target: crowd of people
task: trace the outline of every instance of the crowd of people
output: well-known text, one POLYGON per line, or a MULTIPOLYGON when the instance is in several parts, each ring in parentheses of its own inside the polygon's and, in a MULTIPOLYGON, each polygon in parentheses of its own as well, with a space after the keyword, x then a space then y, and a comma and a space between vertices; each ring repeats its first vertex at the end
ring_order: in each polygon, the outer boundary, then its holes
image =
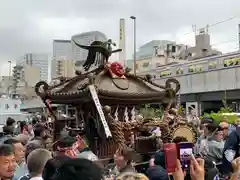
MULTIPOLYGON (((79 180, 89 180, 118 179, 163 180, 171 179, 178 180, 188 179, 197 180, 205 180, 219 179, 222 177, 227 177, 233 179, 238 179, 240 174, 240 159, 239 155, 240 135, 240 131, 236 124, 236 129, 229 133, 229 125, 225 119, 217 126, 211 118, 205 117, 201 120, 200 127, 201 135, 196 142, 191 160, 189 169, 183 171, 180 161, 176 160, 177 167, 174 173, 169 174, 165 167, 165 162, 164 153, 161 147, 149 161, 149 166, 147 170, 144 174, 138 173, 133 162, 134 151, 129 147, 125 146, 118 149, 114 155, 114 166, 107 173, 97 156, 93 154, 87 146, 83 146, 76 136, 67 135, 62 137, 49 149, 46 141, 49 137, 48 130, 44 124, 36 121, 28 122, 16 122, 11 118, 7 119, 6 124, 3 128, 3 133, 0 139, 0 180, 79 180), (78 146, 75 145, 77 141, 78 146)), ((183 137, 176 137, 172 142, 177 143, 188 141, 183 137)))

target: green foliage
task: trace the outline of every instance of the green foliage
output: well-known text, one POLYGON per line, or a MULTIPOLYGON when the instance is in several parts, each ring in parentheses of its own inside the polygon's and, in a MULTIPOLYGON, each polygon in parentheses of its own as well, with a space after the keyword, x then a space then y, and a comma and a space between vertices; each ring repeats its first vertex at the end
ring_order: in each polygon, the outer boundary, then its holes
POLYGON ((212 120, 213 118, 215 122, 219 124, 225 117, 227 118, 229 123, 233 124, 238 118, 237 115, 234 114, 230 115, 224 115, 224 113, 233 113, 233 109, 228 106, 226 102, 227 101, 223 101, 223 103, 224 107, 223 107, 216 113, 213 112, 209 113, 205 113, 204 116, 207 116, 212 118, 212 120))
POLYGON ((182 115, 183 117, 185 113, 185 108, 184 110, 183 106, 179 106, 178 111, 177 109, 178 114, 182 115))
POLYGON ((156 109, 151 107, 149 104, 146 104, 143 109, 142 107, 140 110, 140 114, 145 118, 161 118, 163 114, 163 109, 161 108, 156 109))

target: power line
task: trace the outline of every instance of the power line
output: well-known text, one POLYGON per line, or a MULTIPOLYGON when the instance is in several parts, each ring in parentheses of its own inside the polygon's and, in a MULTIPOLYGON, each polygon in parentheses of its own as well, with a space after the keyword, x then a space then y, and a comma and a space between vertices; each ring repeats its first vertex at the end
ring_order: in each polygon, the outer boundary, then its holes
POLYGON ((211 46, 215 46, 228 43, 234 42, 238 43, 238 39, 234 38, 236 39, 232 39, 220 42, 219 43, 211 44, 211 46))
MULTIPOLYGON (((224 20, 215 22, 215 23, 210 24, 204 27, 205 28, 206 27, 212 27, 223 23, 227 22, 236 18, 239 18, 240 16, 238 15, 239 16, 234 16, 224 20)), ((184 36, 192 33, 194 32, 189 32, 184 34, 182 35, 184 36)), ((195 30, 195 32, 200 30, 204 28, 198 28, 198 29, 195 30)))

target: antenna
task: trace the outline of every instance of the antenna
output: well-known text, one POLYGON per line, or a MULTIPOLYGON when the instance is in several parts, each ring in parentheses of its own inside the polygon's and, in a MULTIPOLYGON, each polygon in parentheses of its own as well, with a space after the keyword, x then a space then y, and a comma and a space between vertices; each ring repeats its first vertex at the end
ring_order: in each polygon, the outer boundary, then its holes
POLYGON ((192 25, 192 29, 194 33, 195 37, 196 36, 197 26, 196 25, 192 25))
POLYGON ((209 30, 208 32, 209 28, 209 24, 207 24, 206 27, 206 34, 208 34, 209 30))

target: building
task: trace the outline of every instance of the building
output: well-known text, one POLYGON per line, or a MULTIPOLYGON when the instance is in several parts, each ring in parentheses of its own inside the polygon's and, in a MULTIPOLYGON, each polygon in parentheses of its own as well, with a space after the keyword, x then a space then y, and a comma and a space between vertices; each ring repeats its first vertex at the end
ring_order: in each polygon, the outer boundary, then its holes
MULTIPOLYGON (((136 63, 137 73, 140 74, 162 66, 166 64, 177 63, 179 62, 177 61, 183 61, 182 59, 178 59, 176 55, 180 54, 180 51, 184 51, 186 49, 186 45, 176 45, 176 43, 172 41, 164 40, 153 40, 149 42, 140 47, 138 52, 136 54, 136 63)), ((132 60, 128 60, 126 64, 129 67, 133 69, 133 62, 132 60)))
POLYGON ((53 40, 53 57, 51 63, 51 80, 58 77, 62 76, 67 77, 72 77, 74 72, 74 67, 73 62, 71 58, 72 54, 72 45, 70 40, 53 40))
POLYGON ((59 77, 73 77, 75 75, 74 64, 72 60, 64 59, 60 59, 60 58, 58 59, 53 59, 52 61, 51 74, 51 78, 52 80, 59 77))
POLYGON ((17 61, 16 65, 19 66, 26 66, 24 65, 30 66, 34 68, 39 68, 40 72, 40 80, 47 81, 48 81, 48 75, 49 59, 49 55, 45 54, 29 53, 27 54, 26 54, 17 61))
POLYGON ((62 57, 66 57, 65 58, 70 60, 72 55, 72 47, 71 40, 53 40, 53 59, 55 58, 57 59, 62 57))
POLYGON ((0 76, 0 94, 8 94, 12 85, 13 81, 13 77, 11 76, 0 76))
POLYGON ((22 66, 16 65, 17 66, 13 67, 13 82, 12 86, 11 91, 12 96, 15 97, 31 98, 36 96, 34 88, 37 82, 39 82, 41 78, 40 68, 34 67, 27 65, 22 66))
POLYGON ((208 28, 204 28, 200 29, 198 34, 196 34, 195 39, 195 46, 190 48, 186 49, 185 55, 179 57, 184 58, 186 58, 186 54, 187 55, 187 59, 191 61, 192 60, 194 60, 202 58, 216 55, 220 55, 222 54, 221 52, 214 49, 213 50, 211 44, 210 40, 210 36, 208 33, 208 28))
POLYGON ((180 101, 182 105, 193 104, 197 107, 200 114, 205 111, 211 112, 213 110, 217 111, 223 106, 222 101, 225 100, 229 106, 233 107, 234 111, 240 112, 240 99, 239 95, 240 91, 240 51, 207 57, 196 60, 189 61, 185 63, 170 65, 166 65, 153 70, 151 72, 154 78, 155 83, 162 85, 165 85, 166 81, 171 78, 177 79, 181 86, 181 88, 178 94, 180 94, 180 101))
MULTIPOLYGON (((176 42, 165 40, 155 40, 151 41, 140 47, 137 53, 136 64, 137 74, 143 74, 152 71, 152 70, 162 66, 181 63, 185 63, 187 61, 192 61, 206 57, 209 57, 217 55, 221 55, 222 53, 216 50, 212 49, 210 42, 210 36, 204 28, 195 36, 195 47, 190 47, 186 45, 180 44, 176 44, 176 42)), ((133 69, 133 60, 127 60, 127 66, 133 69)))
POLYGON ((75 65, 75 66, 80 67, 86 59, 88 54, 88 51, 78 47, 74 42, 75 41, 79 43, 80 44, 85 45, 89 45, 94 41, 107 41, 107 39, 106 35, 98 31, 93 31, 91 32, 87 32, 80 34, 79 34, 72 36, 71 40, 72 46, 72 60, 74 61, 75 65))

